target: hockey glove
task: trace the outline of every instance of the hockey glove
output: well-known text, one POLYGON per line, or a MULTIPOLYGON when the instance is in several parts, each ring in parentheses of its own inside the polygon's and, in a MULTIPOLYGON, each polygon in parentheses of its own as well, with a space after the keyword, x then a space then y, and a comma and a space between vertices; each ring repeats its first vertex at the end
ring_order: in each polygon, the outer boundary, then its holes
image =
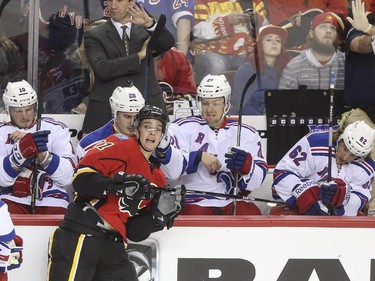
POLYGON ((300 214, 305 214, 310 207, 311 207, 320 200, 320 189, 316 182, 312 181, 308 179, 302 179, 300 184, 297 184, 293 189, 292 194, 296 199, 296 203, 295 203, 299 210, 300 214))
POLYGON ((143 176, 138 174, 127 174, 123 172, 117 172, 111 180, 107 187, 107 191, 119 197, 131 197, 134 199, 151 199, 151 194, 149 191, 149 183, 147 179, 143 176))
POLYGON ((321 201, 317 201, 319 202, 315 202, 305 213, 305 215, 316 216, 327 216, 328 214, 328 210, 326 206, 325 207, 321 201))
POLYGON ((342 179, 338 178, 334 178, 333 180, 328 183, 323 183, 320 187, 320 197, 323 203, 326 204, 330 204, 334 207, 337 208, 343 205, 346 205, 350 197, 350 191, 347 186, 345 182, 342 179))
POLYGON ((13 240, 8 243, 6 243, 2 241, 0 241, 0 273, 5 273, 9 270, 11 270, 20 267, 21 264, 23 260, 22 258, 23 242, 22 238, 16 235, 13 240))
POLYGON ((154 198, 152 208, 152 212, 154 219, 156 223, 161 229, 167 226, 167 229, 171 228, 174 222, 174 220, 183 210, 185 202, 186 189, 184 185, 177 185, 175 191, 163 191, 159 192, 154 198))
POLYGON ((13 240, 9 243, 11 251, 11 252, 8 263, 8 270, 10 270, 15 269, 20 267, 23 261, 23 252, 22 254, 23 246, 23 240, 20 236, 16 235, 13 240))
POLYGON ((166 131, 163 136, 160 143, 159 144, 156 150, 159 152, 164 153, 167 151, 170 146, 170 143, 171 139, 169 134, 166 128, 166 131))
POLYGON ((229 151, 225 154, 225 163, 227 164, 227 168, 230 170, 234 173, 238 173, 241 175, 245 175, 249 173, 252 166, 252 161, 253 163, 252 157, 250 153, 238 147, 231 147, 229 151))
POLYGON ((12 151, 9 157, 9 159, 12 165, 19 168, 29 166, 31 163, 31 159, 37 155, 38 153, 38 149, 33 139, 32 134, 28 133, 13 146, 12 151))
POLYGON ((0 241, 0 273, 6 273, 8 268, 8 264, 10 257, 11 251, 10 247, 7 243, 0 241))
POLYGON ((47 142, 48 144, 48 135, 52 132, 49 130, 44 130, 42 131, 38 131, 32 134, 32 137, 35 144, 39 153, 43 152, 48 151, 47 142))

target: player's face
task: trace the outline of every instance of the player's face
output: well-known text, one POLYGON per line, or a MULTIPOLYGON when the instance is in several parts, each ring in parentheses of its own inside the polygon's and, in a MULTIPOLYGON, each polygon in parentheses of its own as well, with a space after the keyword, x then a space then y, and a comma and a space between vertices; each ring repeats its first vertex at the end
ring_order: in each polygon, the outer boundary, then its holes
POLYGON ((139 140, 141 144, 142 148, 148 152, 150 152, 154 151, 159 144, 161 140, 163 133, 163 125, 160 120, 152 119, 146 119, 141 122, 138 131, 135 132, 135 133, 139 140))
POLYGON ((220 98, 202 98, 201 101, 201 106, 202 116, 206 121, 210 127, 214 127, 218 128, 221 125, 225 107, 224 98, 222 97, 218 97, 220 98))
POLYGON ((109 13, 112 19, 118 22, 124 23, 125 24, 126 23, 129 16, 128 12, 128 8, 132 5, 134 5, 134 0, 108 0, 109 13))
POLYGON ((114 122, 115 124, 115 128, 119 133, 128 135, 129 136, 134 136, 134 126, 133 128, 135 117, 137 113, 117 112, 116 117, 114 122))
POLYGON ((313 29, 315 30, 310 30, 310 35, 312 39, 318 43, 323 46, 333 46, 333 44, 337 36, 337 31, 335 26, 329 23, 323 23, 318 25, 313 29))
POLYGON ((360 157, 357 156, 350 152, 348 148, 346 146, 344 142, 345 141, 340 141, 336 149, 336 163, 340 165, 342 165, 359 159, 360 157))
POLYGON ((30 128, 33 124, 35 120, 36 114, 36 104, 33 104, 35 105, 31 105, 22 107, 11 107, 9 108, 9 112, 11 120, 14 124, 15 125, 20 128, 30 128))
POLYGON ((266 58, 269 57, 274 58, 280 55, 282 44, 281 37, 275 34, 268 34, 263 37, 262 40, 263 51, 266 58))

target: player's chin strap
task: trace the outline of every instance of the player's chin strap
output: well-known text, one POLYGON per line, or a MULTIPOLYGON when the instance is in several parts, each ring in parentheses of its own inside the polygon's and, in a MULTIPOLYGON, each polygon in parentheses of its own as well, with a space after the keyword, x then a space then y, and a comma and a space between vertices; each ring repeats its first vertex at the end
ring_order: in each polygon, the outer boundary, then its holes
MULTIPOLYGON (((186 193, 189 194, 197 194, 213 196, 222 198, 231 199, 237 199, 247 201, 255 201, 267 203, 267 205, 271 206, 275 206, 279 204, 284 204, 286 203, 265 199, 261 198, 257 198, 249 196, 244 196, 232 194, 220 193, 203 191, 186 189, 186 193)), ((153 186, 150 186, 150 190, 155 193, 164 191, 173 192, 177 190, 167 185, 162 188, 158 188, 153 186)))

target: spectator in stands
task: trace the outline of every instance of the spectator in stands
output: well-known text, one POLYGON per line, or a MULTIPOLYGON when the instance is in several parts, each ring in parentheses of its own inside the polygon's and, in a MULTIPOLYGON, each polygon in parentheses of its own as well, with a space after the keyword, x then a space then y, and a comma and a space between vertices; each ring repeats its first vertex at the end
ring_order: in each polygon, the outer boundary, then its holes
MULTIPOLYGON (((375 128, 375 98, 374 94, 375 84, 375 51, 375 1, 367 1, 369 12, 367 15, 363 2, 356 0, 353 4, 352 8, 353 18, 347 18, 353 27, 349 32, 347 36, 346 43, 345 80, 344 95, 344 104, 356 109, 354 109, 347 118, 343 124, 345 126, 359 120, 365 121, 370 127, 375 128), (369 5, 373 2, 373 6, 369 5)), ((369 201, 367 214, 375 217, 375 184, 373 184, 372 191, 372 199, 369 201)), ((375 149, 371 154, 372 158, 375 159, 375 149)))
POLYGON ((255 23, 256 29, 269 22, 265 19, 266 11, 262 0, 247 1, 241 1, 237 0, 233 1, 228 0, 224 1, 218 0, 195 0, 194 4, 195 10, 195 25, 193 29, 194 38, 191 46, 194 59, 194 69, 196 73, 196 79, 198 84, 208 74, 218 75, 231 70, 236 70, 242 62, 246 54, 250 52, 253 48, 254 40, 250 34, 252 30, 251 22, 255 23), (250 20, 252 16, 255 20, 250 20))
MULTIPOLYGON (((224 194, 233 192, 233 188, 236 184, 234 179, 235 174, 239 174, 238 186, 240 190, 247 194, 258 189, 265 178, 267 171, 267 163, 263 156, 259 133, 253 128, 242 124, 240 143, 238 147, 236 141, 238 122, 227 118, 226 115, 230 107, 230 100, 231 88, 224 75, 207 75, 198 86, 198 97, 202 116, 193 116, 179 119, 169 124, 168 132, 175 147, 171 145, 168 137, 164 138, 157 150, 157 154, 162 164, 162 168, 171 183, 184 184, 188 189, 220 193, 224 194)), ((187 194, 187 202, 183 215, 228 215, 233 214, 233 200, 219 198, 211 196, 187 194)), ((237 201, 237 215, 261 215, 260 211, 253 202, 237 201)))
POLYGON ((71 143, 69 130, 65 125, 50 118, 37 119, 37 112, 38 108, 37 95, 35 91, 27 81, 23 80, 18 82, 8 83, 3 96, 3 101, 11 121, 0 126, 0 141, 2 145, 0 149, 0 160, 2 164, 0 168, 0 198, 8 204, 10 214, 29 214, 31 208, 33 212, 40 214, 63 214, 68 204, 68 195, 65 188, 71 183, 76 163, 76 157, 71 143), (31 205, 32 194, 36 200, 34 209, 31 205), (38 165, 36 175, 34 175, 34 165, 38 165), (40 127, 36 125, 39 121, 40 127))
POLYGON ((336 17, 330 13, 324 13, 315 16, 311 24, 311 28, 309 32, 307 45, 308 49, 303 51, 301 54, 293 58, 288 64, 284 70, 279 83, 279 89, 296 89, 300 88, 315 89, 329 89, 331 73, 334 73, 335 89, 344 89, 344 84, 345 56, 338 48, 340 44, 337 34, 338 21, 336 17))
POLYGON ((113 92, 109 100, 113 116, 113 118, 106 125, 86 135, 79 143, 76 150, 76 154, 80 160, 91 148, 92 148, 105 138, 115 133, 124 134, 130 136, 134 136, 134 120, 136 115, 145 104, 143 96, 135 86, 130 87, 117 87, 113 92))
POLYGON ((269 19, 271 24, 282 26, 287 29, 289 35, 286 44, 287 48, 293 51, 299 52, 305 49, 306 37, 309 32, 311 22, 315 16, 321 13, 332 12, 338 17, 341 28, 344 29, 343 21, 347 14, 347 5, 346 1, 340 0, 307 0, 303 1, 285 0, 268 0, 269 19))
POLYGON ((17 46, 13 41, 6 37, 2 30, 2 26, 0 26, 0 109, 2 110, 4 106, 1 99, 3 93, 6 86, 8 82, 13 82, 21 80, 26 78, 26 68, 25 63, 21 55, 17 46))
MULTIPOLYGON (((333 134, 332 159, 331 167, 327 166, 329 162, 329 131, 316 132, 306 135, 293 146, 277 164, 274 171, 273 193, 274 199, 282 199, 288 207, 293 209, 295 214, 316 215, 356 216, 361 211, 371 197, 370 190, 374 175, 375 163, 369 156, 371 152, 375 138, 375 130, 370 127, 363 121, 358 121, 347 126, 344 131, 339 130, 333 134), (331 179, 328 178, 330 168, 331 179)), ((287 212, 291 215, 291 209, 287 212)))
POLYGON ((268 7, 269 17, 270 23, 277 25, 288 22, 295 21, 299 14, 312 9, 319 9, 325 12, 333 12, 345 18, 347 15, 347 5, 346 1, 338 0, 309 0, 305 1, 283 0, 268 0, 268 7))
POLYGON ((23 247, 23 241, 21 237, 16 234, 12 220, 8 211, 7 205, 2 201, 0 199, 0 223, 1 221, 0 233, 0 281, 7 281, 7 271, 18 268, 20 267, 23 261, 22 253, 23 247))
POLYGON ((147 12, 156 18, 158 18, 162 13, 166 15, 166 28, 171 32, 174 37, 176 41, 175 47, 183 53, 183 54, 188 55, 188 53, 190 42, 190 35, 194 19, 193 12, 194 14, 194 1, 192 0, 178 2, 178 4, 174 1, 150 1, 138 0, 138 2, 143 4, 147 12))
POLYGON ((155 59, 155 74, 158 81, 166 95, 165 99, 167 107, 168 114, 173 114, 173 101, 182 99, 189 100, 196 95, 196 82, 193 69, 187 57, 179 50, 174 47, 155 59))
POLYGON ((146 13, 142 5, 138 7, 133 0, 123 0, 125 1, 110 0, 108 8, 111 18, 105 23, 85 32, 84 41, 86 55, 95 75, 95 82, 89 96, 89 102, 82 129, 83 133, 88 133, 97 129, 102 126, 112 118, 111 109, 108 101, 111 94, 117 86, 126 87, 135 86, 142 91, 147 104, 155 105, 162 108, 166 114, 166 107, 163 98, 162 91, 156 80, 154 70, 153 56, 157 56, 171 48, 175 42, 173 35, 166 29, 164 28, 154 42, 150 41, 151 45, 148 40, 153 33, 156 27, 157 21, 146 13), (102 117, 96 118, 99 111, 102 117))
MULTIPOLYGON (((84 41, 83 39, 78 49, 71 55, 71 59, 76 62, 79 63, 83 73, 84 73, 88 72, 89 78, 88 77, 89 82, 89 86, 87 90, 87 95, 91 90, 94 82, 95 76, 94 78, 94 73, 87 59, 84 48, 84 41)), ((85 114, 87 110, 87 107, 89 100, 88 96, 85 96, 81 101, 76 107, 72 109, 72 113, 83 114, 85 114)), ((104 19, 100 19, 91 23, 87 28, 87 30, 88 30, 106 22, 108 20, 104 19)))
POLYGON ((245 86, 249 78, 255 73, 258 75, 256 79, 246 92, 243 104, 243 114, 256 115, 260 115, 264 114, 265 106, 265 100, 264 93, 265 89, 277 89, 282 71, 288 62, 288 55, 284 47, 284 44, 287 37, 287 31, 283 28, 273 25, 267 25, 260 28, 257 40, 257 48, 255 49, 257 53, 251 52, 247 58, 247 61, 239 67, 234 76, 234 85, 233 94, 231 100, 233 106, 229 112, 236 115, 239 113, 241 97, 245 86), (255 62, 257 58, 258 63, 255 62), (259 68, 257 70, 257 63, 259 68))

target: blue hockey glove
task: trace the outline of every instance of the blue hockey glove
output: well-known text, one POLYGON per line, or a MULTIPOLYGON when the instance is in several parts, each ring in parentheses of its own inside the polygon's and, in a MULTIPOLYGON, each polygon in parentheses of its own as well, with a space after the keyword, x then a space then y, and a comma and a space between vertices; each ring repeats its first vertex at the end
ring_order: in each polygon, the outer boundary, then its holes
POLYGON ((16 235, 10 245, 11 252, 8 264, 8 270, 11 270, 16 269, 20 267, 23 261, 23 252, 22 254, 23 248, 23 240, 20 236, 16 235))
POLYGON ((6 273, 8 269, 8 264, 10 256, 11 251, 10 247, 7 243, 0 241, 0 273, 6 273))
POLYGON ((252 157, 250 153, 238 147, 231 147, 229 151, 225 154, 225 163, 227 164, 227 168, 230 170, 234 173, 238 173, 242 175, 248 174, 250 172, 252 165, 252 161, 253 163, 252 157))
POLYGON ((32 134, 31 133, 34 142, 38 150, 38 153, 48 151, 47 142, 48 144, 48 135, 52 132, 49 130, 41 130, 43 131, 38 131, 32 134))
POLYGON ((306 215, 315 216, 326 216, 328 215, 328 211, 327 207, 324 206, 321 202, 322 201, 317 201, 319 202, 315 202, 304 214, 306 215))
POLYGON ((328 183, 324 183, 320 186, 321 190, 320 193, 320 197, 323 203, 327 204, 331 204, 333 206, 337 208, 347 203, 350 197, 350 191, 345 183, 342 179, 336 178, 334 179, 328 183))

